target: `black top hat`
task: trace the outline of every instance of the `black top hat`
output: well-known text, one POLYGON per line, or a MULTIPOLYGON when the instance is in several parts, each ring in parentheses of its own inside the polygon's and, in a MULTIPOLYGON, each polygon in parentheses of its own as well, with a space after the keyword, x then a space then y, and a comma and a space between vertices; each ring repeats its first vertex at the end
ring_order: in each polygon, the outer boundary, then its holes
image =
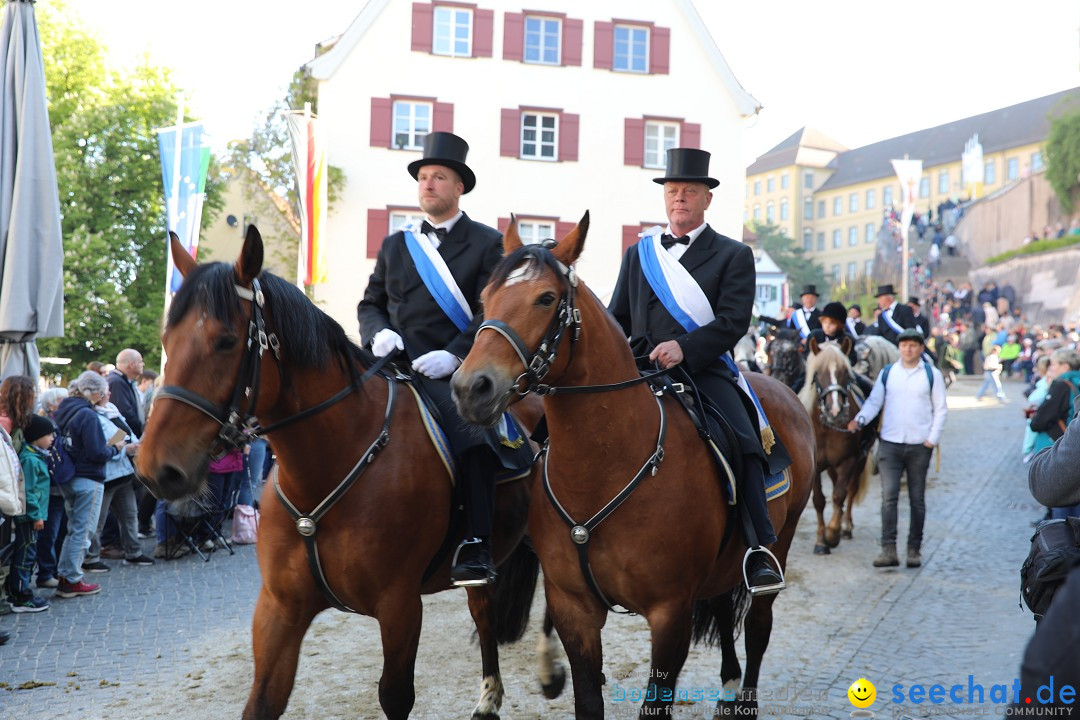
POLYGON ((463 192, 467 194, 475 187, 476 181, 474 173, 465 163, 469 147, 465 140, 449 132, 431 132, 424 139, 423 157, 419 160, 414 161, 408 165, 408 170, 411 176, 416 180, 420 168, 426 165, 440 165, 448 167, 458 173, 462 180, 464 187, 463 192))
POLYGON ((906 304, 919 306, 921 304, 919 298, 914 296, 910 296, 906 304))
POLYGON ((654 178, 654 182, 661 184, 668 182, 697 182, 704 183, 711 189, 719 185, 719 180, 708 176, 711 153, 699 149, 685 148, 672 148, 667 151, 667 160, 665 176, 660 178, 654 178))
POLYGON ((811 294, 816 297, 820 295, 817 290, 815 284, 808 284, 803 286, 800 295, 811 294))
POLYGON ((822 311, 821 316, 833 319, 843 324, 847 318, 847 313, 842 303, 834 301, 826 304, 822 311))
POLYGON ((892 284, 882 284, 884 285, 879 285, 875 294, 875 297, 879 297, 883 295, 896 295, 892 284))

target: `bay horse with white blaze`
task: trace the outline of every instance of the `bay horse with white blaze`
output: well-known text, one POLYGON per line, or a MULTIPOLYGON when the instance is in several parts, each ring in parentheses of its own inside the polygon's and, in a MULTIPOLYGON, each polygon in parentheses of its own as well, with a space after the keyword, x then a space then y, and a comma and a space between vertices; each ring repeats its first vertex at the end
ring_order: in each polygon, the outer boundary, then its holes
MULTIPOLYGON (((279 463, 278 498, 264 497, 257 550, 262 581, 253 620, 254 683, 242 716, 247 720, 281 717, 292 691, 302 639, 316 614, 332 606, 370 616, 379 622, 385 660, 377 691, 384 714, 393 720, 408 718, 415 700, 414 668, 422 620, 421 594, 449 589, 450 552, 462 534, 452 532, 452 487, 448 470, 425 431, 420 408, 408 386, 392 373, 374 373, 374 358, 350 342, 339 325, 315 307, 295 286, 262 270, 263 246, 258 231, 251 226, 236 264, 197 265, 173 237, 173 258, 185 280, 172 303, 162 340, 168 358, 165 386, 158 392, 137 459, 138 474, 157 497, 171 499, 198 493, 204 488, 211 449, 242 445, 250 432, 267 433, 279 463)), ((525 626, 535 584, 536 563, 522 541, 529 499, 528 483, 517 481, 499 486, 493 553, 519 571, 505 573, 495 588, 468 588, 468 604, 477 627, 483 662, 482 696, 472 717, 494 719, 503 696, 496 643, 518 639, 525 626)), ((528 428, 539 418, 537 403, 525 422, 528 428)))
POLYGON ((875 432, 870 428, 855 432, 847 431, 847 424, 857 413, 864 399, 857 395, 855 375, 848 358, 852 340, 844 338, 841 345, 831 341, 820 344, 812 336, 809 341, 810 353, 807 362, 806 381, 800 393, 800 397, 813 423, 816 442, 816 471, 814 476, 813 497, 818 520, 818 529, 814 554, 829 554, 831 548, 837 547, 842 537, 851 538, 853 533, 852 506, 860 501, 868 488, 871 466, 868 460, 868 443, 864 443, 864 432, 875 432), (833 513, 827 526, 824 519, 825 498, 821 476, 826 471, 833 483, 833 513))
MULTIPOLYGON (((725 477, 676 399, 643 384, 625 336, 608 311, 570 269, 582 252, 588 225, 587 213, 574 230, 555 246, 522 245, 513 221, 503 241, 507 255, 484 292, 485 321, 473 347, 451 382, 460 412, 468 421, 489 425, 512 402, 535 390, 543 394, 550 437, 542 481, 549 499, 537 498, 530 509, 530 535, 543 567, 549 611, 571 663, 577 718, 601 718, 604 713, 601 632, 609 610, 617 604, 648 619, 652 642, 652 669, 642 717, 666 716, 673 708, 677 678, 686 658, 692 636, 721 644, 723 651, 721 678, 726 689, 738 686, 741 673, 733 642, 737 615, 733 591, 743 588, 742 559, 746 549, 725 492, 725 477), (583 386, 604 386, 598 394, 579 394, 583 386)), ((792 458, 790 491, 768 504, 779 539, 772 549, 783 567, 798 520, 809 495, 814 467, 812 427, 795 394, 775 380, 750 372, 749 379, 792 458)), ((747 670, 738 702, 720 702, 720 710, 755 710, 759 668, 770 636, 774 595, 755 597, 745 619, 747 670)))

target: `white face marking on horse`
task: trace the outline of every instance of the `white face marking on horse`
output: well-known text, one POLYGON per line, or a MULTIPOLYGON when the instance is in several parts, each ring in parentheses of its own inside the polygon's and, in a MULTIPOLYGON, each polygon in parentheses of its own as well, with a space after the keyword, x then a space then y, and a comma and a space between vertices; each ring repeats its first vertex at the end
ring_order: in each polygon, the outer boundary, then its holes
MULTIPOLYGON (((832 411, 834 416, 838 416, 840 412, 840 406, 839 393, 833 392, 831 393, 832 411)), ((830 384, 834 386, 838 384, 837 381, 836 367, 832 366, 830 369, 830 384)))
POLYGON ((510 286, 522 282, 532 281, 540 277, 540 272, 537 263, 532 259, 526 259, 523 263, 512 270, 507 274, 507 278, 504 284, 510 286))

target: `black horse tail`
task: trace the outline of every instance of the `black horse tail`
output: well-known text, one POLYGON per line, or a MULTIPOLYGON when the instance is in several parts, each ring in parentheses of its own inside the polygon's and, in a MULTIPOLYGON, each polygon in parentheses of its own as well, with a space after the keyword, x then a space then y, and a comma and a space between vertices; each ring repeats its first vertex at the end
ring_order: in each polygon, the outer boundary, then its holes
POLYGON ((498 568, 498 577, 494 587, 494 594, 496 625, 495 630, 497 642, 501 644, 513 643, 521 639, 526 630, 538 578, 539 560, 527 540, 522 540, 511 554, 498 568))
POLYGON ((694 603, 692 615, 693 623, 693 644, 705 643, 707 647, 718 647, 724 637, 738 638, 743 625, 743 622, 752 602, 752 597, 744 584, 740 582, 737 587, 721 595, 712 598, 699 600, 694 603))

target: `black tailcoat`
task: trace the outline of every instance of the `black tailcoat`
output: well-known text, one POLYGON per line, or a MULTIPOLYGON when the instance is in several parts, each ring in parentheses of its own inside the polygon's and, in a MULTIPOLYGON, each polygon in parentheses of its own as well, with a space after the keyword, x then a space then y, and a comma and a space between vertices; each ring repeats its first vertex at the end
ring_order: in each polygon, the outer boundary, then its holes
MULTIPOLYGON (((916 323, 914 315, 910 307, 897 302, 892 311, 892 318, 895 323, 903 329, 916 328, 916 323)), ((877 334, 887 339, 896 346, 898 343, 898 332, 894 330, 884 317, 880 317, 877 323, 877 334)))

